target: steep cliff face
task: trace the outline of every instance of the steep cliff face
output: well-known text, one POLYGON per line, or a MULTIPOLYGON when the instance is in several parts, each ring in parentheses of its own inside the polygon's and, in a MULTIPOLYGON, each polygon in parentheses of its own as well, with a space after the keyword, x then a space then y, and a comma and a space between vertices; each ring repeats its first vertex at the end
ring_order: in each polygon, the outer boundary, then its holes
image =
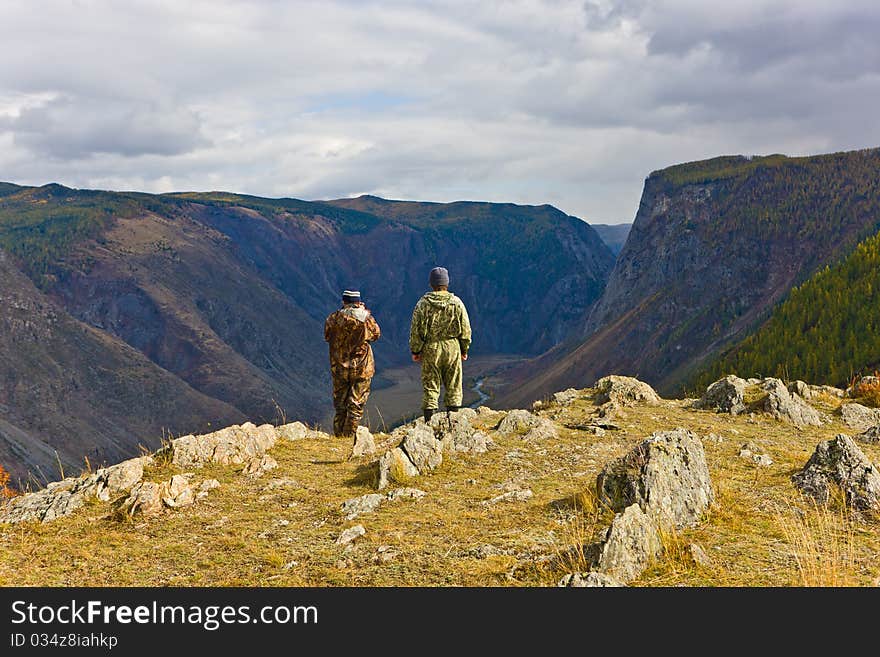
POLYGON ((591 312, 580 340, 572 340, 548 353, 517 374, 518 389, 504 398, 507 403, 523 402, 569 385, 582 386, 609 372, 639 376, 667 394, 678 392, 707 358, 751 332, 793 287, 819 268, 845 254, 880 225, 880 150, 872 150, 803 158, 772 156, 765 158, 728 157, 676 166, 652 174, 646 181, 640 206, 631 232, 611 274, 603 296, 591 312))
MULTIPOLYGON (((372 198, 363 211, 358 200, 333 204, 249 197, 223 193, 153 195, 84 191, 50 185, 40 188, 3 187, 0 202, 0 246, 9 250, 7 288, 39 296, 60 320, 52 334, 65 343, 64 377, 57 378, 39 363, 17 363, 11 332, 0 337, 0 350, 7 349, 6 373, 17 372, 0 392, 0 435, 10 424, 0 462, 20 472, 37 466, 54 468, 54 448, 62 442, 65 462, 77 462, 97 447, 116 458, 133 455, 139 441, 160 438, 163 429, 182 433, 245 417, 256 422, 279 420, 281 415, 319 422, 331 408, 323 319, 338 306, 341 289, 358 287, 384 331, 375 349, 380 369, 408 362, 408 331, 411 309, 426 290, 429 268, 441 263, 452 272, 451 288, 467 302, 474 325, 474 354, 540 353, 579 327, 602 290, 614 258, 588 225, 553 208, 474 203, 450 204, 398 204, 372 198), (22 376, 52 393, 34 399, 46 412, 21 414, 25 396, 12 392, 22 376), (140 393, 128 391, 131 358, 139 364, 140 393), (87 328, 91 346, 76 348, 67 342, 87 328), (47 445, 26 447, 23 435, 39 436, 47 445), (77 400, 83 385, 91 392, 77 400)), ((28 321, 39 327, 50 317, 38 313, 28 321)))

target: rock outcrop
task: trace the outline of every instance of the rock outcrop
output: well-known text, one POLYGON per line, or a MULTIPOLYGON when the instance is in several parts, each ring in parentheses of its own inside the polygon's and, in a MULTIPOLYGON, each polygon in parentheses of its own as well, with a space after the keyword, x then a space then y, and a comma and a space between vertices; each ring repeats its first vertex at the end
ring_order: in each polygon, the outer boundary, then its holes
POLYGON ((596 392, 595 403, 602 404, 611 402, 623 407, 639 404, 652 405, 657 405, 661 403, 661 399, 650 385, 632 377, 613 375, 609 375, 598 380, 595 384, 596 392))
POLYGON ((43 522, 49 522, 72 513, 91 499, 107 501, 132 489, 143 477, 144 467, 152 463, 152 457, 147 456, 127 460, 112 466, 100 469, 95 473, 48 484, 44 489, 12 498, 4 507, 0 507, 0 522, 14 523, 32 520, 43 522))
POLYGON ((744 393, 748 384, 745 380, 733 375, 729 375, 709 385, 701 399, 693 405, 698 408, 714 410, 733 414, 737 414, 746 410, 744 399, 744 393))
POLYGON ((496 431, 502 435, 508 435, 525 432, 536 426, 540 423, 540 418, 526 410, 518 409, 510 410, 497 427, 496 431))
POLYGON ((791 423, 800 428, 807 426, 821 426, 822 422, 819 413, 808 404, 799 396, 790 392, 780 379, 772 378, 767 378, 760 384, 760 388, 767 393, 766 397, 757 403, 757 408, 771 415, 777 419, 791 423))
POLYGON ((351 458, 358 458, 375 454, 376 450, 376 446, 374 438, 371 432, 365 426, 359 426, 356 431, 354 443, 351 453, 351 458))
POLYGON ((601 500, 615 511, 621 511, 637 503, 660 527, 672 526, 679 528, 695 526, 714 499, 714 494, 701 441, 696 435, 687 429, 680 428, 675 430, 656 432, 627 454, 605 466, 597 478, 597 490, 601 500))
POLYGON ((246 463, 255 457, 260 457, 275 444, 277 437, 275 429, 272 425, 265 424, 258 427, 249 422, 241 425, 234 425, 209 434, 185 436, 171 441, 170 450, 173 464, 183 468, 200 467, 208 463, 214 463, 225 465, 246 463))
POLYGON ((876 444, 880 443, 880 425, 875 425, 854 436, 854 439, 865 444, 876 444))
POLYGON ((835 485, 841 489, 849 506, 858 510, 880 510, 880 473, 851 438, 844 434, 839 434, 835 439, 821 442, 803 469, 792 476, 792 480, 798 489, 823 504, 828 502, 831 496, 831 486, 835 485))
POLYGON ((617 514, 612 522, 607 538, 601 548, 597 565, 598 571, 622 582, 627 583, 637 578, 643 571, 662 551, 663 547, 657 526, 650 516, 644 512, 638 504, 632 504, 621 513, 617 514))
POLYGON ((693 407, 737 414, 752 411, 766 412, 779 420, 791 423, 800 428, 807 426, 820 426, 822 422, 820 414, 803 399, 798 392, 803 392, 812 397, 810 390, 803 382, 797 382, 787 388, 779 378, 766 378, 762 380, 745 380, 733 375, 729 375, 709 385, 701 400, 696 401, 693 407), (745 401, 748 396, 754 398, 749 402, 745 401))
POLYGON ((839 412, 842 420, 849 427, 858 431, 865 431, 874 426, 880 424, 880 409, 869 408, 857 403, 845 403, 840 406, 839 412))

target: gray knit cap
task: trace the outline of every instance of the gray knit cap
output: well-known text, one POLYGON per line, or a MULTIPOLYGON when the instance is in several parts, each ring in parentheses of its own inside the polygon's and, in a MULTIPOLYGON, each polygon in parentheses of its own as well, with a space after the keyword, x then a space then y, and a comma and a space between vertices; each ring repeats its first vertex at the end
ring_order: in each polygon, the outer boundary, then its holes
POLYGON ((342 296, 343 302, 349 303, 360 302, 361 298, 360 292, 355 290, 344 290, 342 296))
POLYGON ((445 286, 449 286, 449 274, 447 269, 442 267, 436 267, 431 270, 429 278, 429 283, 432 287, 445 286))

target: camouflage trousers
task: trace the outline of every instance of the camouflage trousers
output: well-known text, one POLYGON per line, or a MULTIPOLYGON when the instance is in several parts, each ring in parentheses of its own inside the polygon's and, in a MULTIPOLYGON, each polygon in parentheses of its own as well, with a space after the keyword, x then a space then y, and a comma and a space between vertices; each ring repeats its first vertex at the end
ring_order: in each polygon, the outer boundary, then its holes
POLYGON ((421 353, 421 377, 423 389, 422 409, 438 409, 438 404, 441 385, 446 389, 444 399, 446 407, 460 407, 462 403, 462 366, 460 346, 457 338, 426 343, 421 353))
POLYGON ((354 436, 358 426, 363 416, 366 403, 370 393, 371 378, 356 378, 349 372, 332 372, 333 386, 333 401, 335 412, 333 431, 335 436, 354 436))

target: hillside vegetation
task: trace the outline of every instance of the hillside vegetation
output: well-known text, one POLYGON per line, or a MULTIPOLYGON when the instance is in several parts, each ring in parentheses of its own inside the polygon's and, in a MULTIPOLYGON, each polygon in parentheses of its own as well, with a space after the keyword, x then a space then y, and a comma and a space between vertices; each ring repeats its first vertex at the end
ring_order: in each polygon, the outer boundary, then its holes
POLYGON ((711 366, 698 378, 697 387, 703 386, 729 371, 741 372, 746 376, 773 376, 821 382, 843 387, 857 374, 866 373, 880 362, 880 239, 879 234, 861 242, 848 257, 834 266, 827 266, 801 285, 793 289, 787 299, 778 306, 765 324, 711 366))

